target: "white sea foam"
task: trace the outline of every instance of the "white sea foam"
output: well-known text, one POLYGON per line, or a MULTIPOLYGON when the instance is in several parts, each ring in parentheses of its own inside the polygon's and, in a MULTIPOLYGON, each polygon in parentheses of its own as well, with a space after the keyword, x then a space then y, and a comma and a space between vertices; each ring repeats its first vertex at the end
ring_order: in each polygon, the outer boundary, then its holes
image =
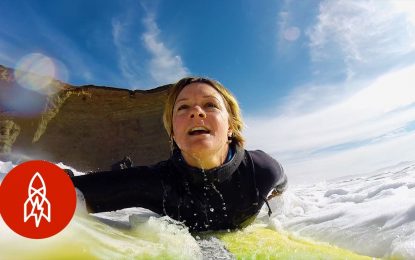
POLYGON ((0 161, 0 183, 8 172, 13 169, 14 165, 10 162, 4 162, 0 161))
MULTIPOLYGON (((385 170, 373 175, 356 177, 349 179, 323 182, 311 185, 305 185, 290 187, 284 195, 271 201, 271 206, 275 211, 270 222, 276 229, 284 229, 302 236, 306 236, 316 240, 328 242, 369 256, 404 259, 415 259, 415 164, 410 164, 405 166, 401 165, 397 168, 385 170)), ((264 217, 258 219, 264 221, 264 217)))

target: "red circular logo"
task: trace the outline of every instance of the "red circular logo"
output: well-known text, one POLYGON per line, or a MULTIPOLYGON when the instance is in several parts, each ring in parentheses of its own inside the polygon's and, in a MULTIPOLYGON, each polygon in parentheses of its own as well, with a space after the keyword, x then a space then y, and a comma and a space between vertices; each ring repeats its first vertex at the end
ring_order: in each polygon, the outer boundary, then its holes
POLYGON ((37 160, 23 163, 12 169, 6 176, 1 184, 0 191, 0 213, 5 223, 15 232, 25 237, 29 238, 38 239, 50 237, 58 233, 67 226, 74 214, 76 206, 76 192, 72 182, 67 174, 60 168, 54 164, 44 161, 37 160))

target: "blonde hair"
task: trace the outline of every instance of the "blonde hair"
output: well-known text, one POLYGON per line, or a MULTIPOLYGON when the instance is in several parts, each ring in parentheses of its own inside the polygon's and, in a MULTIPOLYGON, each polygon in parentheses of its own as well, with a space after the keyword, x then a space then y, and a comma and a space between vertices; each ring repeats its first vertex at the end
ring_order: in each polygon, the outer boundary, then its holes
POLYGON ((169 92, 165 106, 163 116, 163 123, 173 145, 172 135, 173 137, 173 111, 176 100, 182 90, 188 85, 192 83, 204 83, 214 88, 222 97, 224 101, 226 109, 229 115, 229 125, 232 131, 232 142, 236 143, 238 146, 243 147, 245 140, 242 135, 243 121, 241 114, 240 108, 236 99, 233 94, 217 81, 210 79, 198 77, 187 77, 180 80, 173 85, 169 90, 169 92))

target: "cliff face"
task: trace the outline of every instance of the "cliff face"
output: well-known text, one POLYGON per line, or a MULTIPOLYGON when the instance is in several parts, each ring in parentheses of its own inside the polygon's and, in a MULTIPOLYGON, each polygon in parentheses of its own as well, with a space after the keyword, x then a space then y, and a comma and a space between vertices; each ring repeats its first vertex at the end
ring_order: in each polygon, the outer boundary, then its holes
POLYGON ((130 156, 135 165, 145 165, 155 163, 169 157, 169 147, 168 138, 162 123, 162 113, 169 86, 165 86, 146 91, 90 86, 75 87, 55 80, 50 84, 55 91, 45 95, 20 87, 16 82, 13 74, 13 70, 0 66, 0 160, 11 160, 17 162, 30 159, 45 159, 56 163, 61 162, 83 171, 96 170, 107 170, 114 163, 120 160, 125 156, 130 156))

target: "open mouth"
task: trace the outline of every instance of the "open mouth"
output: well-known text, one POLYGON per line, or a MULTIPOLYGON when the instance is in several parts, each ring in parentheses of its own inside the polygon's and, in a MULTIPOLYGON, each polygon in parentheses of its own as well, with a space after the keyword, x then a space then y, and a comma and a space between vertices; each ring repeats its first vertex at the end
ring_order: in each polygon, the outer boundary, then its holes
POLYGON ((188 133, 190 135, 194 135, 209 134, 210 132, 207 128, 203 127, 195 127, 191 129, 190 129, 188 133))

